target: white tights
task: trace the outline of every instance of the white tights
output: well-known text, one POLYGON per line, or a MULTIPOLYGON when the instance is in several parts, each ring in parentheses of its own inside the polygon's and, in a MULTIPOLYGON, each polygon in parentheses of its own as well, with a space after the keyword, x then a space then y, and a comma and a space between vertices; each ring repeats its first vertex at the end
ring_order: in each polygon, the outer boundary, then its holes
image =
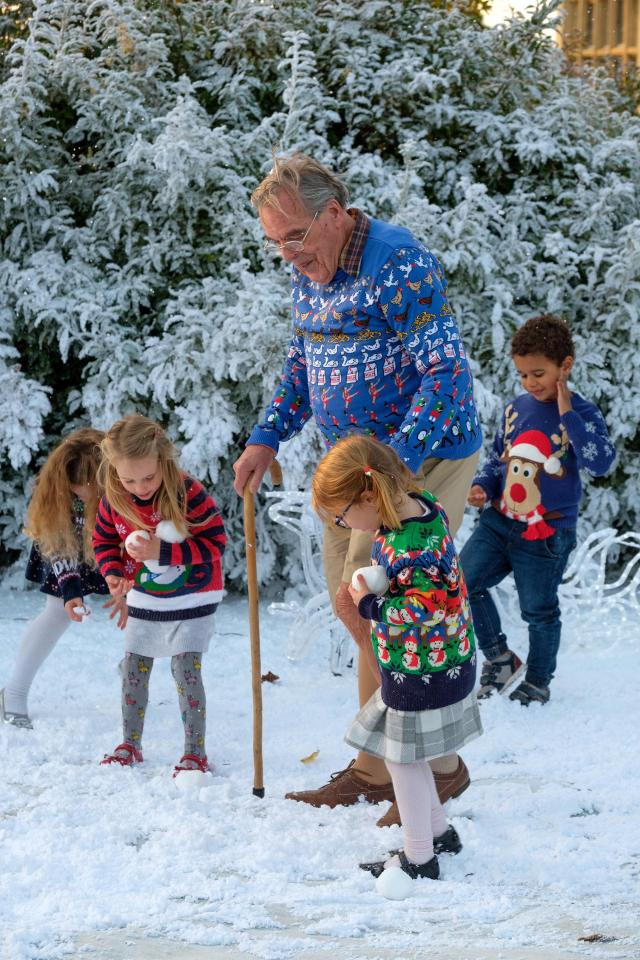
POLYGON ((70 624, 62 599, 47 595, 44 610, 28 626, 21 640, 12 674, 4 690, 5 708, 8 713, 28 714, 27 699, 32 682, 41 666, 70 624))
POLYGON ((390 773, 403 827, 404 851, 408 860, 417 864, 424 864, 434 857, 433 838, 440 836, 446 831, 448 826, 444 809, 439 800, 432 771, 428 761, 420 761, 413 763, 398 763, 384 760, 390 773))

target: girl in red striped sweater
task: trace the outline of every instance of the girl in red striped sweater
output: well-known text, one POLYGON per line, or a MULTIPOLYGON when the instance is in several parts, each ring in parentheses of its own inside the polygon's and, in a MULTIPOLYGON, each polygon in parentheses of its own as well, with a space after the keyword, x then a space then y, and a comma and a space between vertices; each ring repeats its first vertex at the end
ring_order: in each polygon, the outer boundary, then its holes
POLYGON ((208 771, 205 743, 206 699, 201 677, 202 654, 208 650, 213 628, 213 614, 223 594, 221 559, 226 543, 223 524, 215 503, 200 483, 180 470, 175 448, 160 426, 137 413, 114 423, 102 442, 99 475, 105 494, 99 505, 93 539, 96 561, 113 597, 127 596, 128 618, 125 630, 125 655, 120 665, 122 684, 123 741, 102 762, 129 766, 142 761, 141 743, 151 672, 155 657, 170 657, 185 731, 185 751, 173 774, 186 770, 208 771))

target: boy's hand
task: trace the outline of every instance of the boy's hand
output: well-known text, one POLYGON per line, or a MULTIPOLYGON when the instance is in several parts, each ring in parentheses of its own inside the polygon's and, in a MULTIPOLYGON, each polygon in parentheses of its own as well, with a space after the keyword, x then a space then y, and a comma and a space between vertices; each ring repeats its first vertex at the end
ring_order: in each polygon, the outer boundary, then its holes
POLYGON ((371 589, 368 586, 364 577, 359 573, 357 580, 358 580, 359 588, 355 590, 349 583, 348 587, 348 591, 352 599, 355 606, 358 607, 360 600, 364 597, 372 593, 371 589))
POLYGON ((128 617, 128 609, 125 596, 119 598, 111 597, 101 606, 105 609, 110 609, 109 618, 111 620, 118 615, 117 627, 122 630, 125 628, 128 617))
POLYGON ((135 561, 143 563, 147 560, 159 560, 161 540, 155 534, 151 534, 149 541, 140 537, 134 540, 127 548, 128 553, 135 561))
POLYGON ((120 598, 125 596, 131 588, 132 584, 131 581, 126 580, 126 578, 113 575, 107 575, 105 578, 111 596, 115 598, 120 598))
POLYGON ((64 607, 65 611, 70 620, 76 622, 83 622, 83 616, 74 612, 74 607, 83 607, 83 600, 81 596, 65 602, 64 607))
POLYGON ((487 501, 487 493, 480 485, 476 484, 471 486, 467 499, 468 505, 478 508, 484 507, 487 501))
POLYGON ((572 410, 571 397, 571 393, 568 388, 566 376, 561 376, 557 382, 557 395, 558 409, 561 416, 572 410))

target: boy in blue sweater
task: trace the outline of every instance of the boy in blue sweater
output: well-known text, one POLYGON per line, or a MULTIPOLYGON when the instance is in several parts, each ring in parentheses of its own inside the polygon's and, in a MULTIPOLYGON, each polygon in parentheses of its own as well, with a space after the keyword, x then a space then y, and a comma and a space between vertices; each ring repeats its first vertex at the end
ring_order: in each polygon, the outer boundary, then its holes
POLYGON ((532 318, 513 335, 511 354, 525 392, 506 405, 490 458, 473 480, 467 503, 483 510, 478 524, 459 557, 466 579, 477 640, 485 659, 477 698, 487 698, 497 691, 504 694, 525 669, 519 657, 510 650, 490 590, 513 571, 522 616, 529 626, 529 649, 525 679, 509 696, 526 706, 533 702, 546 703, 550 698, 549 684, 555 672, 561 629, 558 589, 570 555, 576 544, 576 524, 582 489, 579 470, 583 469, 596 476, 605 475, 616 458, 603 416, 596 406, 568 389, 567 383, 576 350, 566 323, 551 315, 532 318))

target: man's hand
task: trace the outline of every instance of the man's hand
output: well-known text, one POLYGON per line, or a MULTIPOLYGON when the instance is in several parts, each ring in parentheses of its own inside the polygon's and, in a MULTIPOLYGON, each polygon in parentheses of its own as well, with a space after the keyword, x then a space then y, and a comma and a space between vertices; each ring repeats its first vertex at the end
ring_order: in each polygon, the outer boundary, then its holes
POLYGON ((480 485, 474 484, 470 489, 467 499, 467 503, 471 506, 479 508, 483 507, 487 501, 487 493, 480 485))
POLYGON ((112 597, 119 598, 124 597, 131 588, 132 584, 131 581, 126 580, 126 578, 113 575, 107 575, 105 578, 110 593, 112 597))
POLYGON ((71 621, 78 622, 83 622, 83 616, 74 612, 74 607, 83 607, 83 600, 80 596, 68 601, 64 605, 65 612, 71 621))
POLYGON ((111 597, 101 606, 105 609, 110 609, 109 618, 111 621, 118 615, 117 627, 122 630, 125 628, 128 617, 128 609, 125 597, 115 598, 117 597, 111 597))
POLYGON ((150 534, 150 538, 146 539, 139 537, 131 540, 127 548, 127 552, 135 561, 143 563, 147 560, 158 560, 160 555, 160 550, 161 540, 154 534, 150 534))
POLYGON ((358 646, 362 648, 370 644, 371 630, 370 622, 361 617, 349 593, 349 584, 341 582, 336 595, 336 612, 339 619, 345 626, 358 646))
POLYGON ((235 474, 234 489, 239 496, 243 496, 246 484, 250 479, 250 492, 255 495, 258 491, 263 478, 276 456, 276 452, 273 448, 257 444, 248 445, 243 453, 233 465, 233 469, 235 474))
POLYGON ((571 393, 568 388, 567 381, 567 376, 561 376, 557 382, 557 395, 558 409, 561 416, 572 410, 571 393))

